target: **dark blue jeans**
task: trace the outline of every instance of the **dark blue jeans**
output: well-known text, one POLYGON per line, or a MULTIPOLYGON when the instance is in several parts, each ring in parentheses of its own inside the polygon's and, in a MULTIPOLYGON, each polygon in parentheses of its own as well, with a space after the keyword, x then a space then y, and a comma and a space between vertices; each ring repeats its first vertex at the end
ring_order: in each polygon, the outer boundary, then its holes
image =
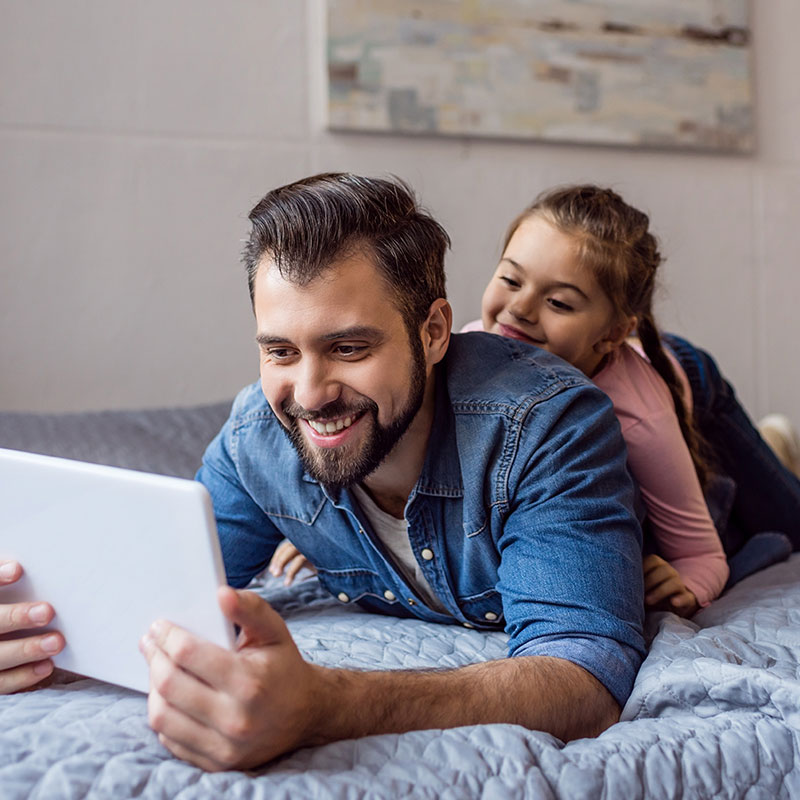
MULTIPOLYGON (((686 340, 666 333, 662 339, 676 357, 686 373, 692 391, 695 421, 699 431, 710 447, 712 461, 709 465, 714 475, 707 490, 707 501, 734 573, 732 556, 740 552, 754 536, 767 532, 784 534, 791 544, 791 550, 800 550, 800 480, 782 465, 772 450, 762 438, 740 404, 731 385, 725 380, 712 357, 686 340)), ((767 542, 768 538, 761 536, 758 542, 767 542)), ((742 574, 732 574, 732 578, 742 578, 742 574)), ((776 553, 768 563, 779 559, 776 553)))

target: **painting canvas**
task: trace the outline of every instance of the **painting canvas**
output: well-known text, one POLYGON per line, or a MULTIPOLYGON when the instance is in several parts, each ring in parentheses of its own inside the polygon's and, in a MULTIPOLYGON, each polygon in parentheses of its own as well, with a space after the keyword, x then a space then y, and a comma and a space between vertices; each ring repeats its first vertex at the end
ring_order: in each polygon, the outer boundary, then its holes
POLYGON ((753 146, 748 0, 423 0, 329 0, 327 45, 329 124, 332 129, 552 140, 749 152, 753 146))

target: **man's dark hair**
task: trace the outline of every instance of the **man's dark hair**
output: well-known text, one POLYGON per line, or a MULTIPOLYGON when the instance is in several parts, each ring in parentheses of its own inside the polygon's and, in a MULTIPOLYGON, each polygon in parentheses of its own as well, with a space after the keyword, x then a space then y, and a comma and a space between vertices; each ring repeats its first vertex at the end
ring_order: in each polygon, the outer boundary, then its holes
POLYGON ((451 242, 444 228, 419 206, 410 187, 402 181, 363 177, 346 173, 326 173, 309 177, 273 190, 260 200, 249 215, 252 229, 243 252, 243 261, 247 270, 250 295, 253 302, 256 273, 265 254, 271 258, 283 278, 298 285, 306 285, 340 260, 360 252, 370 257, 392 291, 409 333, 416 333, 426 318, 432 301, 445 297, 444 255, 451 242))

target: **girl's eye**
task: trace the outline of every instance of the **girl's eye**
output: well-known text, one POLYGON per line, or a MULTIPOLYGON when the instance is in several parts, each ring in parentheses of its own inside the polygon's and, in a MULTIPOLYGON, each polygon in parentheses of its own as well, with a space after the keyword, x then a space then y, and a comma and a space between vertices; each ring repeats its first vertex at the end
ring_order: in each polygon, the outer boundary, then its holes
POLYGON ((500 280, 506 283, 509 287, 516 288, 520 288, 521 284, 514 279, 508 276, 500 276, 500 280))
POLYGON ((551 306, 557 310, 562 311, 572 311, 575 309, 573 307, 561 301, 554 298, 548 298, 548 301, 551 306))

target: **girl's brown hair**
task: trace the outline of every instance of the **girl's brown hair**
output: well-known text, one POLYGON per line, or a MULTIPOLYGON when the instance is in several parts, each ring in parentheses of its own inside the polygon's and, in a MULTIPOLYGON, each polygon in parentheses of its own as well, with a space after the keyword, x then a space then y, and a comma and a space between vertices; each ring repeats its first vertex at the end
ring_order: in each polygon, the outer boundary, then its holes
POLYGON ((701 486, 706 487, 709 469, 703 454, 703 443, 683 399, 683 386, 664 348, 653 316, 652 305, 657 270, 662 260, 657 240, 649 230, 649 216, 629 205, 614 191, 593 185, 577 185, 550 190, 542 194, 512 222, 505 239, 504 249, 521 223, 532 216, 540 217, 574 240, 579 263, 590 270, 609 299, 620 319, 636 317, 636 333, 650 362, 664 380, 670 391, 681 430, 691 455, 701 486))

